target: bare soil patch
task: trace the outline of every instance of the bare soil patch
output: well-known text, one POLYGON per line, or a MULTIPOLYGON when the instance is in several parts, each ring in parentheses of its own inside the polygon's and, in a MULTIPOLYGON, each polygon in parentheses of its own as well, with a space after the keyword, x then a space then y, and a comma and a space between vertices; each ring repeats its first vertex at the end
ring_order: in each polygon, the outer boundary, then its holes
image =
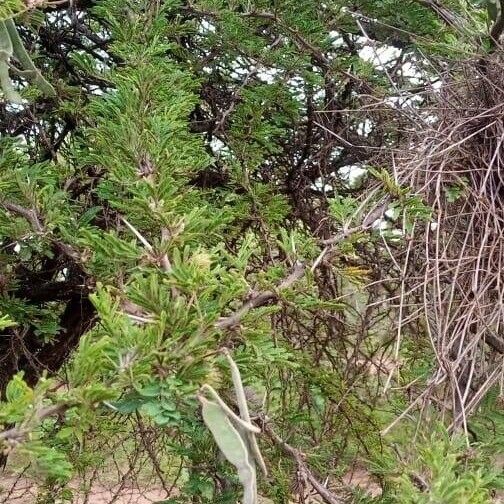
MULTIPOLYGON (((99 483, 95 483, 86 497, 86 495, 80 495, 76 492, 71 504, 150 504, 166 499, 166 492, 162 489, 155 488, 149 489, 141 489, 126 485, 108 488, 99 483)), ((19 478, 13 475, 2 475, 0 478, 0 504, 36 504, 38 488, 34 482, 26 478, 19 478)), ((77 490, 78 483, 69 485, 73 488, 77 490)))

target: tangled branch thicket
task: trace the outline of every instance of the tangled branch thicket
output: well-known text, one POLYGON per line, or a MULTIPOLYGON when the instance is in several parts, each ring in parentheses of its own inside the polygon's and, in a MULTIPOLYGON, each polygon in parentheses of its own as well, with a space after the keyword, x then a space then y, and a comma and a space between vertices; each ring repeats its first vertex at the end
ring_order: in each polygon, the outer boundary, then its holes
MULTIPOLYGON (((247 457, 228 465, 203 420, 199 397, 210 385, 234 411, 250 408, 250 419, 263 430, 258 440, 269 474, 257 479, 257 493, 269 502, 328 502, 403 502, 484 503, 496 484, 481 476, 489 466, 482 449, 471 459, 445 431, 446 417, 453 431, 477 431, 479 445, 504 444, 504 420, 500 432, 476 425, 494 405, 467 421, 489 389, 501 380, 504 343, 501 333, 502 181, 504 62, 497 49, 503 23, 500 17, 489 34, 490 56, 446 67, 467 52, 481 52, 489 21, 482 6, 441 8, 434 2, 316 0, 269 2, 75 0, 71 2, 43 2, 40 11, 11 21, 43 77, 57 90, 56 97, 25 80, 32 75, 18 72, 23 52, 8 51, 7 74, 23 103, 16 106, 0 101, 0 465, 7 456, 7 493, 0 488, 0 502, 10 502, 21 484, 32 487, 38 502, 91 501, 102 489, 111 503, 152 488, 162 500, 195 504, 236 502, 242 492, 237 473, 247 457), (229 349, 243 379, 243 396, 238 394, 221 349, 229 349), (419 419, 419 412, 434 412, 430 422, 420 422, 412 444, 412 422, 392 431, 402 418, 419 419), (374 501, 349 480, 354 471, 377 488, 374 501), (437 76, 435 60, 446 69, 437 76), (430 90, 433 77, 443 84, 430 90)), ((11 0, 21 11, 26 2, 11 0)))
POLYGON ((502 388, 504 343, 502 332, 504 320, 504 277, 503 273, 504 229, 504 58, 496 53, 486 59, 466 61, 443 77, 443 85, 430 96, 433 108, 429 108, 424 123, 418 125, 418 133, 412 143, 414 147, 397 165, 397 177, 400 185, 407 185, 432 208, 432 218, 414 228, 405 258, 407 272, 402 289, 407 294, 402 301, 405 323, 419 316, 424 319, 426 332, 436 356, 436 370, 427 388, 416 401, 423 402, 441 395, 444 406, 452 409, 453 419, 452 427, 467 427, 466 420, 489 389, 500 381, 502 388))

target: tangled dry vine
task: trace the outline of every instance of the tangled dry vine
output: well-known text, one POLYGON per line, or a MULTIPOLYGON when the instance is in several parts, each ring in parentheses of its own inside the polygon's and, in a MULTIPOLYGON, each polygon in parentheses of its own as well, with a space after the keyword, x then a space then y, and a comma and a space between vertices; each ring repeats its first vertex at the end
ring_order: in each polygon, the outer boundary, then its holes
POLYGON ((407 251, 400 256, 405 272, 402 282, 403 297, 400 308, 399 332, 415 320, 423 318, 425 330, 436 356, 436 364, 429 392, 421 395, 422 403, 435 399, 454 413, 453 427, 467 429, 467 418, 476 408, 486 392, 503 378, 504 256, 504 62, 501 53, 494 53, 490 58, 466 61, 443 75, 440 91, 430 93, 431 107, 425 112, 424 121, 418 124, 418 131, 409 141, 410 150, 396 160, 397 184, 408 186, 432 208, 432 218, 425 223, 416 225, 410 236, 407 251))

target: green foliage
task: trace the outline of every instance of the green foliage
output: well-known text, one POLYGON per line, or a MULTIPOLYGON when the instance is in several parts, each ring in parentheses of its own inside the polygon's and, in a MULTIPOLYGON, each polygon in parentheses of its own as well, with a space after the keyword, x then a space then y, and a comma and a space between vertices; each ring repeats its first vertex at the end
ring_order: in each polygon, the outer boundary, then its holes
POLYGON ((446 198, 449 203, 453 203, 463 197, 464 192, 467 188, 467 180, 464 176, 459 181, 451 186, 445 188, 445 192, 446 198))
POLYGON ((68 461, 64 453, 39 441, 31 441, 24 444, 20 450, 20 455, 28 455, 34 465, 36 471, 50 482, 59 483, 65 483, 69 481, 73 473, 72 465, 68 461))
POLYGON ((32 389, 27 385, 23 379, 23 373, 21 372, 16 375, 8 384, 5 391, 5 402, 1 402, 0 416, 0 420, 3 425, 23 419, 27 410, 33 408, 34 393, 32 389))
MULTIPOLYGON (((21 434, 1 445, 31 465, 40 481, 40 503, 74 498, 67 484, 71 479, 110 470, 111 456, 124 446, 123 464, 139 475, 142 465, 179 491, 163 502, 218 504, 255 501, 257 493, 287 503, 304 484, 295 461, 268 436, 256 437, 255 415, 266 419, 302 456, 316 477, 336 485, 354 461, 384 459, 374 470, 384 484, 383 502, 485 502, 496 479, 484 473, 488 460, 467 460, 465 448, 440 436, 411 445, 411 435, 397 438, 398 454, 379 431, 408 405, 409 384, 423 384, 434 359, 419 327, 398 359, 405 361, 386 398, 382 394, 395 324, 397 281, 382 241, 358 232, 329 247, 324 240, 343 229, 358 225, 369 201, 386 195, 394 227, 405 235, 419 222, 431 219, 431 209, 407 187, 398 183, 385 161, 367 155, 401 144, 402 124, 374 117, 370 103, 389 104, 419 79, 426 83, 437 75, 422 55, 453 59, 473 41, 467 30, 454 28, 420 2, 378 1, 198 1, 103 0, 65 10, 64 4, 22 16, 26 3, 7 0, 0 7, 0 78, 7 103, 0 112, 0 349, 2 353, 0 426, 21 434), (371 47, 398 54, 385 68, 363 55, 371 47), (364 158, 366 170, 359 183, 349 184, 349 171, 364 158), (397 70, 407 62, 418 71, 410 81, 397 70), (419 488, 415 474, 427 482, 429 493, 419 488), (233 359, 222 359, 222 348, 232 348, 233 359), (255 480, 256 465, 270 476, 255 480), (290 275, 302 266, 302 275, 290 282, 290 275), (367 169, 375 160, 381 169, 367 169)), ((464 21, 464 7, 454 0, 448 7, 464 21)), ((462 194, 462 183, 445 195, 455 203, 462 194)), ((494 402, 488 418, 503 427, 494 402)), ((480 417, 474 427, 488 436, 488 427, 480 417)))
POLYGON ((26 10, 26 4, 21 0, 5 0, 0 7, 0 21, 5 21, 3 20, 9 19, 22 12, 26 10))
POLYGON ((7 316, 5 315, 0 315, 0 330, 9 327, 15 326, 17 324, 7 316))
POLYGON ((392 502, 409 502, 421 504, 434 503, 453 504, 457 503, 478 504, 486 504, 491 502, 491 488, 495 485, 498 471, 491 469, 484 459, 466 445, 464 440, 460 438, 452 440, 442 433, 435 433, 428 437, 418 439, 415 444, 415 452, 408 455, 404 461, 393 469, 395 476, 390 479, 394 488, 392 502))

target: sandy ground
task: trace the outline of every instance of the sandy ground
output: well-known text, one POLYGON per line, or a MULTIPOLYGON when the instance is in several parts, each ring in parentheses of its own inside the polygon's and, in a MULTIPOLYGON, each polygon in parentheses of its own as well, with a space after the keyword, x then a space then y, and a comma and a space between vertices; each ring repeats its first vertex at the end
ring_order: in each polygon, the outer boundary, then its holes
MULTIPOLYGON (((71 504, 151 504, 166 499, 166 493, 160 489, 140 490, 126 485, 122 488, 109 489, 99 484, 94 484, 87 500, 83 497, 75 497, 71 504)), ((36 486, 29 479, 0 474, 0 504, 36 504, 36 486)), ((359 487, 374 497, 381 494, 380 486, 374 481, 364 469, 357 468, 346 474, 343 479, 345 484, 350 486, 359 487)), ((493 502, 497 504, 504 504, 504 493, 498 493, 493 502)), ((263 503, 272 504, 271 500, 264 498, 263 503)), ((309 502, 320 502, 318 499, 309 502)))
MULTIPOLYGON (((166 499, 166 493, 161 489, 140 490, 126 485, 122 488, 117 487, 110 489, 98 483, 92 487, 87 500, 83 497, 75 496, 71 504, 150 504, 166 499)), ((0 504, 35 504, 37 487, 28 478, 18 478, 11 474, 2 474, 0 478, 0 504)), ((347 474, 344 479, 346 484, 353 486, 359 486, 373 496, 380 495, 380 487, 374 482, 369 479, 369 475, 364 470, 356 469, 352 473, 347 474)), ((273 502, 265 499, 261 501, 269 504, 273 502)), ((317 499, 308 502, 321 502, 317 499)), ((73 488, 78 486, 74 483, 73 488)))
POLYGON ((345 474, 342 479, 344 484, 353 487, 358 487, 373 497, 381 495, 382 491, 380 486, 374 479, 365 469, 357 467, 350 471, 345 474))
MULTIPOLYGON (((92 488, 88 498, 76 496, 72 501, 72 504, 151 504, 166 498, 166 492, 159 489, 152 489, 140 490, 126 485, 122 488, 117 487, 110 489, 96 483, 92 488)), ((19 479, 11 475, 2 475, 0 478, 0 504, 34 504, 36 500, 37 487, 30 480, 23 478, 19 479)))

